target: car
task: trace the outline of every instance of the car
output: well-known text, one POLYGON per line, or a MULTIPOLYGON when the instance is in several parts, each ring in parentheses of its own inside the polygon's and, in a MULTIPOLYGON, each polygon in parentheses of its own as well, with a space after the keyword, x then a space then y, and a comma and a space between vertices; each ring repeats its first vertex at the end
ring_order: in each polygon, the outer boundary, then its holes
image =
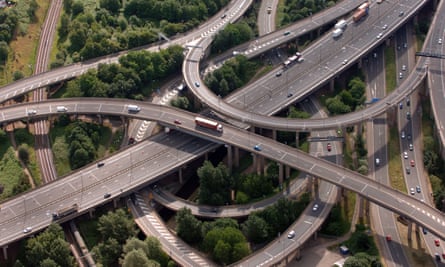
POLYGON ((284 36, 286 36, 290 34, 291 32, 290 31, 286 31, 285 33, 284 31, 284 36))
POLYGON ((221 20, 222 19, 226 18, 227 14, 224 14, 221 16, 221 20))
POLYGON ((384 30, 386 30, 388 26, 387 24, 384 24, 382 28, 384 30))
POLYGON ((174 123, 179 125, 183 123, 179 120, 177 119, 176 119, 175 118, 174 123))
POLYGON ((436 261, 440 261, 441 260, 440 257, 439 252, 438 254, 436 251, 435 256, 436 261))
POLYGON ((380 4, 384 1, 382 0, 378 0, 376 1, 378 5, 379 4, 380 4))
POLYGON ((406 65, 402 65, 402 71, 406 71, 406 65))
POLYGON ((413 160, 410 161, 410 166, 413 167, 415 167, 415 161, 413 160))
POLYGON ((373 53, 373 57, 376 58, 377 58, 377 53, 373 53))
POLYGON ((437 239, 435 239, 434 242, 435 246, 438 247, 440 246, 440 241, 437 239))
POLYGON ((38 112, 34 109, 29 109, 27 112, 28 115, 34 115, 38 112))
POLYGON ((382 37, 383 33, 379 33, 376 38, 379 39, 382 37))
POLYGON ((295 232, 296 231, 292 230, 288 233, 287 237, 290 239, 294 238, 295 236, 295 232))
POLYGON ((386 235, 386 241, 389 241, 387 242, 392 241, 391 235, 386 235))
POLYGON ((196 87, 200 87, 200 83, 197 81, 196 80, 195 85, 196 87))
POLYGON ((409 145, 409 150, 412 151, 413 151, 413 145, 411 142, 409 145))
POLYGON ((288 93, 287 97, 289 98, 293 96, 293 94, 292 93, 288 93))
POLYGON ((410 190, 410 194, 413 195, 415 194, 415 192, 414 188, 411 187, 410 190))
POLYGON ((348 62, 348 60, 346 58, 344 61, 343 59, 342 65, 346 65, 348 62))
POLYGON ((105 165, 105 163, 103 162, 99 162, 98 164, 97 162, 97 167, 99 167, 99 168, 105 165))
POLYGON ((262 149, 260 145, 255 145, 254 148, 254 150, 259 151, 263 150, 262 149))
POLYGON ((406 167, 405 170, 406 170, 406 174, 410 174, 411 172, 409 167, 406 167))
POLYGON ((106 199, 112 196, 111 195, 110 193, 105 193, 104 195, 104 199, 106 199))
POLYGON ((408 153, 405 151, 403 154, 404 159, 408 159, 408 153))
POLYGON ((406 41, 403 45, 403 46, 406 50, 407 47, 407 45, 406 41))
POLYGON ((376 158, 375 161, 376 166, 379 166, 380 162, 380 159, 378 158, 376 158))
POLYGON ((438 40, 438 44, 442 44, 442 38, 439 38, 438 40))
POLYGON ((417 193, 421 193, 421 188, 418 184, 416 187, 416 191, 417 193))
POLYGON ((408 96, 406 99, 406 105, 409 106, 410 106, 410 99, 408 96))
POLYGON ((428 232, 426 228, 422 227, 422 231, 425 236, 428 232))
POLYGON ((401 138, 404 139, 406 137, 405 132, 406 131, 402 131, 401 134, 401 138))
POLYGON ((402 79, 403 77, 403 73, 401 71, 399 74, 399 79, 402 79))
POLYGON ((402 109, 403 109, 403 103, 401 101, 399 104, 399 108, 402 109))
POLYGON ((23 233, 28 233, 32 231, 32 227, 26 227, 23 231, 23 233))
POLYGON ((282 71, 277 71, 279 72, 276 72, 275 76, 278 77, 280 77, 282 75, 282 71))
POLYGON ((399 13, 399 17, 403 16, 404 15, 404 11, 400 11, 399 13))
POLYGON ((134 144, 135 143, 135 139, 132 137, 130 137, 128 141, 128 144, 134 144))
POLYGON ((332 149, 331 143, 327 143, 327 149, 329 153, 332 149))
POLYGON ((411 115, 409 111, 408 112, 407 110, 406 115, 407 120, 410 120, 411 119, 411 115))
POLYGON ((401 47, 399 46, 397 46, 397 50, 401 50, 401 47))
POLYGON ((407 139, 409 140, 413 139, 412 138, 411 134, 407 134, 407 139))
POLYGON ((271 14, 272 8, 270 5, 268 8, 267 6, 267 13, 270 14, 271 14))
POLYGON ((316 212, 318 210, 319 206, 318 204, 314 204, 313 208, 312 209, 313 212, 316 212))

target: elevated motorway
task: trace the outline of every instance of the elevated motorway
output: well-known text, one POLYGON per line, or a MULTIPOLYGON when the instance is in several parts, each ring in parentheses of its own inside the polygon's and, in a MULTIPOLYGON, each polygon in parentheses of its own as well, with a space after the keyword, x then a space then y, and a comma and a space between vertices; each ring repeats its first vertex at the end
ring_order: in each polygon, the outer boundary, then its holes
MULTIPOLYGON (((202 50, 192 49, 189 52, 183 65, 183 73, 188 86, 203 103, 219 113, 239 121, 260 127, 278 130, 299 130, 308 131, 322 129, 333 129, 352 124, 374 117, 397 105, 399 101, 416 89, 425 76, 424 60, 420 59, 416 66, 415 71, 411 73, 400 87, 387 97, 363 110, 345 115, 317 120, 304 120, 281 118, 274 118, 267 116, 276 112, 297 99, 306 95, 340 73, 350 64, 378 45, 394 31, 409 19, 426 1, 405 1, 391 4, 381 15, 372 10, 368 18, 358 24, 350 25, 340 39, 336 41, 329 35, 317 42, 308 51, 303 53, 305 61, 285 71, 279 79, 272 73, 251 84, 241 92, 228 97, 227 103, 216 96, 202 83, 200 76, 200 66, 199 62, 202 56, 202 50), (382 31, 380 24, 387 22, 388 28, 380 39, 375 37, 382 31), (260 106, 265 115, 256 114, 253 110, 260 106), (399 16, 399 11, 404 11, 404 16, 399 16), (199 87, 195 86, 197 82, 201 83, 199 87), (344 59, 349 63, 343 64, 344 59), (242 111, 243 107, 248 111, 242 111)), ((211 42, 210 38, 205 38, 199 43, 201 47, 208 47, 211 42)), ((384 1, 379 7, 389 1, 384 1)))
MULTIPOLYGON (((398 214, 403 215, 419 225, 428 229, 445 240, 445 221, 442 213, 424 203, 396 190, 371 180, 364 176, 322 159, 307 154, 301 151, 245 130, 235 128, 225 124, 223 133, 219 135, 213 131, 196 127, 194 120, 195 114, 168 107, 137 102, 113 99, 70 99, 17 105, 0 109, 1 122, 18 120, 29 117, 25 115, 28 108, 35 108, 38 116, 47 116, 59 114, 55 106, 65 105, 68 114, 99 114, 121 116, 128 116, 140 119, 157 121, 163 125, 215 142, 235 146, 247 151, 255 153, 310 174, 357 193, 369 200, 398 214), (136 103, 141 107, 141 112, 134 114, 128 114, 127 105, 136 103), (262 151, 253 150, 255 145, 261 145, 262 151), (181 120, 182 124, 178 125, 174 123, 175 118, 181 120)), ((59 180, 3 203, 0 218, 0 247, 22 237, 24 226, 32 226, 36 229, 41 229, 51 223, 50 215, 52 211, 81 202, 80 213, 104 202, 103 194, 113 189, 118 195, 153 181, 160 175, 181 164, 180 158, 170 154, 158 159, 159 149, 169 149, 174 153, 176 147, 183 147, 184 153, 195 145, 189 143, 181 145, 174 144, 169 148, 160 148, 147 159, 142 146, 138 145, 106 160, 104 166, 100 168, 89 167, 59 180), (149 160, 153 160, 152 164, 145 164, 149 160), (93 192, 85 194, 84 191, 93 192), (119 193, 120 188, 124 191, 119 193)), ((179 142, 173 139, 168 142, 179 142)))

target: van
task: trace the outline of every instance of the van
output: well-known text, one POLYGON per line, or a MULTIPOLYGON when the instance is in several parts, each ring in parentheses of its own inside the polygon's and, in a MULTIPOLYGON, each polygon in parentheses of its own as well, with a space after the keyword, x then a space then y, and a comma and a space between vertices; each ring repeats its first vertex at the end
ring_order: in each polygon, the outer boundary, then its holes
POLYGON ((56 112, 66 112, 67 110, 68 109, 64 106, 57 106, 56 110, 58 111, 56 112))
POLYGON ((332 32, 332 36, 334 39, 340 37, 342 35, 343 31, 342 29, 336 29, 332 32))
POLYGON ((339 21, 335 24, 334 28, 335 26, 335 29, 344 29, 347 25, 347 24, 346 20, 343 19, 339 21))
POLYGON ((130 112, 136 113, 140 111, 140 107, 136 105, 128 105, 128 112, 132 113, 130 112))

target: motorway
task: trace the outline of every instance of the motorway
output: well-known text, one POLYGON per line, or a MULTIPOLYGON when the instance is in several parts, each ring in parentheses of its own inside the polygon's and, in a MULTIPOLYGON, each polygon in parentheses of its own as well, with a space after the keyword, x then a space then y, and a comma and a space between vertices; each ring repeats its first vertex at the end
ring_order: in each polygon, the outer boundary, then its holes
MULTIPOLYGON (((135 114, 127 112, 127 104, 140 102, 112 99, 86 99, 85 98, 42 102, 37 104, 21 104, 0 109, 0 116, 1 122, 18 120, 22 118, 27 118, 26 109, 33 108, 38 111, 37 116, 46 116, 58 114, 55 106, 62 105, 68 108, 67 114, 98 114, 135 117, 139 119, 154 120, 163 125, 212 141, 236 146, 244 150, 257 153, 265 157, 273 159, 280 163, 303 171, 355 192, 377 204, 405 216, 414 222, 426 227, 445 240, 445 223, 443 214, 434 208, 401 192, 380 184, 354 172, 322 159, 308 155, 301 151, 253 133, 224 124, 224 132, 219 135, 212 131, 196 127, 194 122, 195 114, 172 108, 144 103, 140 103, 141 111, 135 114), (262 151, 253 150, 253 145, 261 145, 262 151), (182 124, 178 125, 174 123, 175 118, 181 120, 182 124)), ((186 153, 196 145, 189 142, 185 144, 177 144, 169 148, 175 154, 157 153, 148 159, 143 155, 154 151, 145 151, 139 146, 135 146, 109 159, 112 164, 107 163, 99 170, 93 166, 62 179, 18 197, 4 203, 1 211, 0 232, 0 246, 22 237, 23 220, 28 224, 36 225, 40 228, 47 226, 50 221, 48 217, 48 210, 56 210, 69 202, 82 202, 81 206, 86 209, 104 202, 102 193, 97 192, 118 191, 123 188, 130 189, 149 182, 157 176, 181 165, 180 154, 175 157, 176 153, 186 153), (90 192, 87 199, 81 199, 82 188, 95 192, 92 197, 90 192), (142 160, 154 160, 153 164, 148 165, 142 160), (73 183, 69 186, 65 186, 69 178, 73 183), (167 158, 156 158, 157 154, 167 158), (85 180, 84 176, 88 177, 88 185, 85 180), (56 194, 56 187, 61 192, 56 194), (147 173, 151 174, 148 178, 147 173)), ((182 142, 179 140, 169 139, 169 142, 182 142)))

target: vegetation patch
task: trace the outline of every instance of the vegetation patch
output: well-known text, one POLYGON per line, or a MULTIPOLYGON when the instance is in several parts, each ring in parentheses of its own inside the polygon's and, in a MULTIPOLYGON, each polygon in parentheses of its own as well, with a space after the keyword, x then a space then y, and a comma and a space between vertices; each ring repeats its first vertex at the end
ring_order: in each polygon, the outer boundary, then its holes
POLYGON ((397 76, 395 55, 395 51, 393 46, 385 46, 384 50, 385 60, 385 71, 386 89, 386 93, 387 95, 393 91, 394 91, 397 86, 397 76))
POLYGON ((388 170, 390 179, 391 187, 402 192, 407 192, 406 184, 404 179, 403 170, 399 141, 399 135, 397 127, 389 127, 390 137, 388 141, 388 170))

